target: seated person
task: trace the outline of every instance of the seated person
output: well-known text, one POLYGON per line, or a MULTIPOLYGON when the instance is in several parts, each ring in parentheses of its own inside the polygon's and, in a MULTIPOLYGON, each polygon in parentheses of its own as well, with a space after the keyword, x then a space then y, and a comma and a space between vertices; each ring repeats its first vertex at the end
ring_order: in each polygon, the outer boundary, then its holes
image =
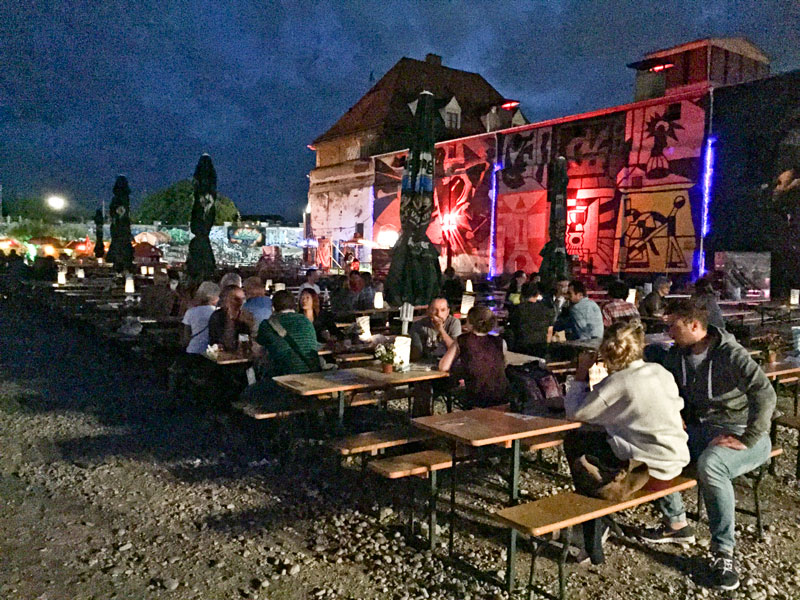
POLYGON ((216 310, 216 306, 219 300, 220 290, 217 284, 208 281, 202 283, 198 288, 194 296, 195 306, 186 310, 182 320, 184 326, 182 339, 187 353, 197 355, 205 353, 209 343, 209 336, 208 329, 210 317, 216 310))
MULTIPOLYGON (((684 429, 681 414, 684 404, 672 374, 660 365, 643 361, 644 331, 640 321, 615 323, 606 330, 598 353, 610 375, 589 391, 588 373, 595 360, 594 352, 581 354, 574 380, 567 391, 565 409, 568 418, 601 427, 601 431, 582 430, 569 433, 565 438, 564 449, 579 492, 594 496, 597 489, 579 489, 587 482, 580 476, 581 464, 585 460, 611 475, 627 469, 631 460, 646 465, 650 479, 648 483, 646 472, 640 483, 655 487, 678 476, 689 462, 688 436, 684 429)), ((596 519, 583 525, 585 547, 594 563, 602 562, 602 527, 596 519)))
POLYGON ((318 342, 325 343, 342 339, 343 335, 338 329, 332 314, 327 311, 322 311, 319 296, 312 288, 304 288, 300 293, 298 300, 298 312, 304 316, 313 324, 318 342))
POLYGON ((569 309, 565 316, 560 316, 554 327, 555 331, 565 331, 568 340, 586 340, 602 338, 604 328, 601 310, 597 304, 586 296, 586 289, 582 282, 576 280, 569 283, 567 294, 567 298, 570 304, 569 309))
POLYGON ((298 296, 304 289, 309 288, 319 295, 321 292, 318 282, 320 278, 320 272, 315 268, 309 268, 306 272, 306 280, 299 286, 298 296))
POLYGON ((368 272, 358 272, 363 282, 363 286, 356 299, 355 306, 357 310, 370 310, 374 308, 375 289, 373 285, 372 274, 368 272))
POLYGON ((142 316, 152 318, 166 317, 172 315, 175 309, 178 298, 176 292, 171 289, 169 277, 166 273, 159 271, 154 274, 154 280, 152 285, 144 287, 141 292, 140 303, 140 312, 142 316))
POLYGON ((660 276, 655 279, 652 291, 639 303, 639 312, 642 317, 649 318, 663 318, 665 310, 665 297, 669 294, 671 287, 671 281, 666 277, 660 276))
POLYGON ((411 340, 411 360, 416 361, 422 359, 441 358, 450 347, 455 343, 455 339, 462 333, 460 321, 451 315, 448 301, 442 297, 433 299, 428 307, 427 316, 413 323, 409 333, 411 340))
POLYGON ((708 314, 708 324, 722 330, 726 329, 722 313, 717 301, 717 296, 710 280, 706 277, 700 277, 694 284, 694 292, 691 299, 700 306, 704 308, 708 314))
POLYGON ((314 326, 305 316, 294 311, 295 301, 291 293, 282 289, 273 295, 273 316, 261 323, 256 340, 267 352, 270 366, 269 371, 270 376, 313 372, 320 370, 320 363, 317 351, 318 345, 314 326))
POLYGON ((607 327, 618 321, 635 319, 639 320, 640 316, 639 312, 635 306, 627 301, 629 290, 628 286, 624 281, 616 280, 611 282, 608 288, 608 293, 611 300, 603 306, 602 311, 603 325, 607 327))
POLYGON ((208 323, 210 345, 218 345, 227 352, 236 352, 239 348, 240 335, 252 336, 254 329, 253 315, 243 309, 245 301, 245 294, 243 289, 234 285, 230 285, 223 289, 220 298, 220 309, 211 316, 208 323))
POLYGON ((513 275, 511 280, 506 289, 507 293, 505 304, 507 308, 518 305, 521 301, 521 293, 522 287, 527 281, 527 274, 522 270, 517 270, 513 275))
POLYGON ((266 291, 265 286, 259 276, 252 276, 244 280, 243 285, 244 292, 247 299, 243 308, 253 316, 255 332, 257 330, 261 322, 271 316, 272 312, 272 300, 266 296, 266 291))
POLYGON ((495 316, 489 308, 484 306, 473 306, 466 317, 472 331, 459 335, 456 343, 452 344, 439 362, 439 369, 443 371, 452 371, 457 376, 463 377, 466 388, 466 400, 464 408, 485 407, 507 403, 508 383, 505 373, 505 342, 500 336, 488 334, 494 329, 496 322, 495 316))
POLYGON ((232 271, 224 274, 220 280, 220 289, 223 290, 227 287, 230 286, 242 287, 242 277, 237 273, 232 271))
POLYGON ((504 335, 512 350, 521 353, 539 357, 545 357, 552 334, 555 309, 543 301, 538 284, 531 282, 526 282, 522 287, 521 295, 522 301, 509 316, 509 322, 504 335))
POLYGON ((353 292, 350 288, 348 277, 336 276, 331 283, 331 292, 330 303, 335 316, 339 318, 346 318, 351 317, 355 309, 358 294, 353 292))

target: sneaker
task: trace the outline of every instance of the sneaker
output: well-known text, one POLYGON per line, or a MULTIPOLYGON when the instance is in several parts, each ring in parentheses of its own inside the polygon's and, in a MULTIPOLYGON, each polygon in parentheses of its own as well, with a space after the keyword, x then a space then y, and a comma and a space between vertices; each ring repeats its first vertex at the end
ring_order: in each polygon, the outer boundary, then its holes
POLYGON ((734 560, 732 555, 724 552, 715 552, 711 554, 710 567, 710 586, 718 589, 727 590, 734 590, 738 588, 740 583, 738 574, 735 568, 734 560))
POLYGON ((639 534, 639 538, 644 542, 656 544, 669 543, 684 545, 694 544, 696 540, 693 528, 689 524, 678 530, 672 529, 669 525, 663 524, 656 528, 650 528, 646 529, 639 534))

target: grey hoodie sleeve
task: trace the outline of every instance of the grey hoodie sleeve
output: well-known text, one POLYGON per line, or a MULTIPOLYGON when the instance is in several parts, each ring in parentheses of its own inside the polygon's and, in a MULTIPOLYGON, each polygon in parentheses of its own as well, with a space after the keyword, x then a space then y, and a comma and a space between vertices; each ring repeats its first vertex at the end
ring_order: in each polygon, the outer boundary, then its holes
POLYGON ((776 394, 769 380, 762 369, 749 355, 745 349, 740 347, 734 354, 733 360, 740 375, 739 387, 744 391, 748 399, 748 416, 746 428, 741 440, 746 446, 751 447, 760 439, 762 435, 768 434, 771 428, 771 419, 776 406, 776 394))

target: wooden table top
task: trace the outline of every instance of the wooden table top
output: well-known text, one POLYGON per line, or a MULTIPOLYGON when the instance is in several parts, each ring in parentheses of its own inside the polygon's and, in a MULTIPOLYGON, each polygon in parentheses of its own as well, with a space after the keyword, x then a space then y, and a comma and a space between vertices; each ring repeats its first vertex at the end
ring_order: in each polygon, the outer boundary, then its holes
POLYGON ((796 360, 787 360, 785 359, 775 363, 767 363, 761 366, 769 379, 783 375, 796 374, 800 374, 800 361, 796 360))
POLYGON ((355 373, 366 380, 370 381, 373 386, 377 385, 384 386, 397 386, 406 384, 445 378, 449 376, 448 372, 437 370, 430 366, 418 363, 413 363, 409 371, 394 371, 391 373, 383 373, 379 366, 371 367, 360 367, 346 370, 355 373))
POLYGON ((356 369, 349 369, 345 370, 334 370, 311 373, 277 376, 272 379, 279 385, 301 396, 310 396, 365 389, 369 386, 369 382, 360 377, 355 373, 356 369))
POLYGON ((511 365, 518 366, 526 364, 535 361, 542 361, 543 359, 534 356, 508 351, 507 350, 504 354, 507 365, 511 365))
POLYGON ((580 428, 582 423, 572 421, 504 412, 488 409, 471 409, 473 410, 455 412, 413 419, 414 425, 436 434, 470 446, 482 446, 580 428))
POLYGON ((205 354, 204 355, 206 358, 219 365, 223 365, 246 364, 252 362, 253 358, 251 354, 245 355, 240 352, 231 352, 220 350, 217 355, 217 359, 214 359, 205 354))

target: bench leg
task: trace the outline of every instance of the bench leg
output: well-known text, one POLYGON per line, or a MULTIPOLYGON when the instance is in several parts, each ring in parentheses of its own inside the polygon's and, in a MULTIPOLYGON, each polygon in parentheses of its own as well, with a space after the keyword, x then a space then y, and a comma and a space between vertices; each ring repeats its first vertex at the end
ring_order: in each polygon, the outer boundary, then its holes
POLYGON ((510 504, 516 504, 519 498, 519 484, 520 462, 520 439, 516 439, 512 441, 509 486, 509 494, 510 504))
POLYGON ((409 508, 408 529, 407 536, 409 540, 413 539, 414 534, 415 516, 416 488, 416 482, 412 480, 413 481, 409 481, 409 508))
POLYGON ((761 507, 760 503, 759 488, 764 476, 765 470, 762 466, 758 471, 753 482, 753 489, 754 505, 756 516, 756 522, 759 540, 763 540, 763 524, 761 507))
POLYGON ((450 513, 449 524, 450 528, 449 532, 448 553, 451 558, 453 556, 454 548, 454 541, 455 521, 456 517, 455 510, 456 503, 455 499, 456 491, 457 459, 457 442, 453 441, 451 444, 451 455, 452 464, 451 468, 450 513))
MULTIPOLYGON (((774 420, 771 424, 770 434, 770 438, 772 447, 775 447, 777 444, 777 424, 774 420)), ((770 460, 768 469, 770 475, 775 476, 776 474, 776 460, 770 460)))
POLYGON ((430 483, 429 510, 429 547, 432 553, 435 550, 437 538, 436 532, 437 520, 436 507, 438 496, 437 472, 432 470, 429 474, 430 483))
POLYGON ((559 584, 559 600, 566 600, 566 572, 565 565, 568 555, 570 545, 568 541, 572 539, 571 532, 572 528, 570 527, 566 529, 565 535, 566 535, 559 558, 558 564, 559 584))
POLYGON ((506 588, 510 597, 513 592, 515 577, 516 550, 517 536, 517 532, 514 528, 510 528, 507 549, 506 585, 506 588))
POLYGON ((338 422, 340 427, 344 426, 343 425, 344 414, 345 406, 345 392, 341 391, 337 393, 338 407, 338 422))

